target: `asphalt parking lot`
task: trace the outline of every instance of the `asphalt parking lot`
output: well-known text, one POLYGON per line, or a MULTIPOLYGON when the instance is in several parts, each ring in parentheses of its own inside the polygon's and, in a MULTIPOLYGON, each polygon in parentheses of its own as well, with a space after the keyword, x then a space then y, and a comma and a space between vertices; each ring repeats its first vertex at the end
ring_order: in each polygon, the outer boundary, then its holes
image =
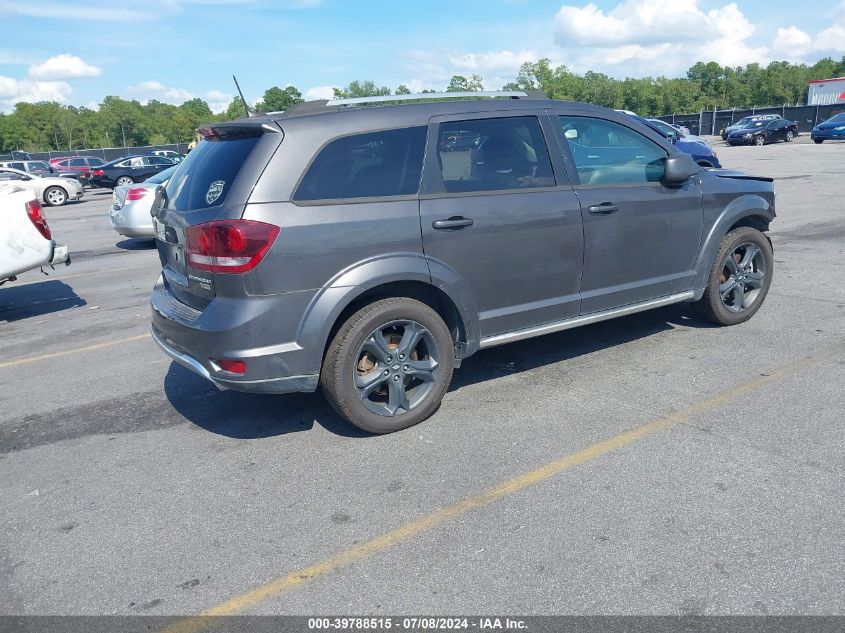
POLYGON ((32 271, 0 292, 0 614, 193 614, 214 608, 216 613, 333 614, 491 613, 558 614, 845 614, 845 571, 843 567, 845 455, 845 238, 842 196, 845 143, 781 144, 763 147, 717 147, 724 166, 776 177, 779 217, 771 229, 777 269, 767 302, 750 323, 727 329, 709 327, 681 305, 484 351, 463 364, 439 413, 418 427, 382 438, 363 435, 334 415, 319 395, 261 396, 219 391, 158 353, 148 335, 148 293, 159 272, 153 245, 118 237, 107 222, 110 193, 88 192, 83 202, 46 212, 55 237, 70 246, 74 264, 46 277, 32 271))

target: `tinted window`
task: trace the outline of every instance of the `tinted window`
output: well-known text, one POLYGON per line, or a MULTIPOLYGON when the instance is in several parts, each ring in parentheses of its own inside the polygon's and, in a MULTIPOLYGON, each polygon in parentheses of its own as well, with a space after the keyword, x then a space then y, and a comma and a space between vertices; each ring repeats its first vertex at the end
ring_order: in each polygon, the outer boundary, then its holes
POLYGON ((86 160, 83 158, 74 158, 76 159, 72 159, 67 163, 71 167, 86 167, 87 165, 86 160))
POLYGON ((844 112, 837 114, 832 117, 827 121, 829 122, 836 122, 845 121, 845 112, 844 112))
POLYGON ((667 152, 657 144, 632 129, 614 122, 596 118, 559 116, 558 121, 572 154, 581 184, 635 184, 659 181, 664 175, 667 152))
POLYGON ((241 167, 261 137, 252 133, 237 134, 232 132, 225 139, 216 137, 202 140, 179 166, 170 179, 166 189, 170 207, 182 211, 218 206, 223 203, 241 167))
POLYGON ((56 166, 61 167, 67 167, 69 164, 69 160, 63 160, 55 163, 56 166))
POLYGON ((86 158, 87 162, 89 166, 101 166, 101 165, 105 164, 104 161, 98 158, 86 158))
POLYGON ((172 161, 166 158, 158 156, 151 156, 147 158, 150 164, 155 165, 172 165, 173 163, 172 161))
POLYGON ((11 162, 13 163, 8 163, 9 168, 17 169, 22 171, 26 171, 26 167, 24 163, 22 162, 11 162))
POLYGON ((537 118, 532 116, 522 117, 494 118, 441 123, 438 131, 437 155, 446 192, 463 192, 520 189, 555 186, 550 160, 537 118))
POLYGON ((309 168, 294 196, 294 200, 339 199, 404 195, 415 195, 418 191, 427 132, 427 127, 414 127, 348 136, 334 140, 322 149, 309 168))

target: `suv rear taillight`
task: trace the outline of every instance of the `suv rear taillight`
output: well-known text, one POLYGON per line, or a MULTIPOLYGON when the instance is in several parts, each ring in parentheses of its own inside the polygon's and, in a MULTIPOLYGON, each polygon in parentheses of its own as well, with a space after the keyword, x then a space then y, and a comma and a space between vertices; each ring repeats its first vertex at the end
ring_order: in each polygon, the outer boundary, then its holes
POLYGON ((186 231, 187 237, 187 263, 191 268, 222 273, 241 273, 250 271, 256 267, 270 248, 280 231, 279 227, 261 222, 246 220, 221 220, 189 227, 186 231))
POLYGON ((135 187, 128 189, 125 197, 126 201, 136 201, 142 199, 147 193, 147 189, 142 187, 135 187))
POLYGON ((35 227, 44 238, 48 240, 52 240, 52 236, 45 217, 43 214, 41 204, 36 200, 32 200, 25 203, 26 213, 35 227))

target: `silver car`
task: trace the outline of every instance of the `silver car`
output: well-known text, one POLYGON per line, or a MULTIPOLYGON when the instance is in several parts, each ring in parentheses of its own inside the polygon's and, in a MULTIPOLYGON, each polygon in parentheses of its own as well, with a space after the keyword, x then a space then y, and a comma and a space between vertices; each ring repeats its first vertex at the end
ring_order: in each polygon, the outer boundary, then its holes
POLYGON ((112 227, 121 235, 131 238, 146 238, 153 239, 155 235, 150 212, 156 186, 160 184, 166 184, 170 177, 178 166, 173 166, 154 175, 143 182, 130 185, 122 185, 115 187, 109 213, 109 217, 112 227))

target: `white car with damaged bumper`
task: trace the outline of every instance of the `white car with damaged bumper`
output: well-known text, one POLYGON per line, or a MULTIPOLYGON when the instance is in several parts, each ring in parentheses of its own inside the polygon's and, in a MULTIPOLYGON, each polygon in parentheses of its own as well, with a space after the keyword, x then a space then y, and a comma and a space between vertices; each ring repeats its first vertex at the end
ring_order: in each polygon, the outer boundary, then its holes
POLYGON ((30 270, 63 263, 69 266, 70 256, 66 245, 56 245, 39 201, 33 198, 31 192, 20 187, 0 183, 0 262, 0 285, 15 280, 17 275, 30 270))

